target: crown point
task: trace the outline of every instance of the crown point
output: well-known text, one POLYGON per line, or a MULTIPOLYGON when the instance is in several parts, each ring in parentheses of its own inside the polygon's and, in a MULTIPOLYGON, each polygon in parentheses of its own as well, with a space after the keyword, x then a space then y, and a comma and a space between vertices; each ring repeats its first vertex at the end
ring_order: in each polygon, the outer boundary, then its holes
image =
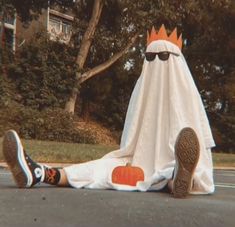
POLYGON ((147 46, 149 43, 150 36, 149 31, 147 31, 147 46))
POLYGON ((155 35, 156 33, 155 27, 153 26, 152 25, 151 34, 151 35, 155 35))
POLYGON ((175 28, 170 35, 169 38, 174 39, 178 40, 177 39, 177 28, 175 28))
POLYGON ((168 37, 167 34, 164 24, 163 23, 159 30, 158 35, 158 39, 163 39, 167 40, 168 37))
POLYGON ((177 45, 178 40, 177 35, 177 29, 175 28, 170 35, 168 39, 168 41, 169 41, 177 45))
POLYGON ((166 25, 162 24, 159 30, 160 31, 162 29, 166 30, 165 27, 165 26, 166 25))
POLYGON ((150 35, 148 32, 147 37, 147 45, 151 43, 152 41, 157 40, 157 34, 154 26, 153 25, 150 35))

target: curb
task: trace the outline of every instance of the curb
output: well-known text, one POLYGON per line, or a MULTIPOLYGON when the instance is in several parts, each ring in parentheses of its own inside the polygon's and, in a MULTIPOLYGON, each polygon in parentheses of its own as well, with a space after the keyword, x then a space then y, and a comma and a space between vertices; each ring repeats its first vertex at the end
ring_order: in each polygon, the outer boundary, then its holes
POLYGON ((212 169, 217 170, 235 170, 235 167, 231 167, 227 166, 229 167, 225 166, 224 167, 222 166, 216 166, 212 169))
MULTIPOLYGON (((78 163, 52 163, 40 162, 40 164, 47 165, 53 167, 63 167, 61 168, 76 164, 80 164, 78 163)), ((217 170, 230 170, 234 171, 235 169, 235 167, 231 166, 214 166, 214 168, 212 169, 217 170)), ((7 164, 4 162, 0 162, 0 168, 8 168, 7 164)))

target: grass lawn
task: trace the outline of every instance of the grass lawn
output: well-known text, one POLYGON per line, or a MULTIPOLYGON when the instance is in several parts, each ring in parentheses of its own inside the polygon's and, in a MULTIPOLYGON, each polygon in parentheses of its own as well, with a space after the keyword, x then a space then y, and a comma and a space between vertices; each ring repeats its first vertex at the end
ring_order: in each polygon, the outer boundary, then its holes
POLYGON ((235 167, 235 154, 219 153, 213 153, 213 158, 214 166, 219 167, 235 167))
MULTIPOLYGON (((97 159, 101 157, 107 153, 114 150, 118 149, 119 147, 118 145, 114 146, 97 145, 85 144, 67 143, 46 141, 30 140, 22 140, 24 146, 26 150, 30 155, 33 159, 39 162, 48 162, 75 163, 79 163, 97 159)), ((235 154, 213 153, 214 166, 219 167, 235 167, 235 154)), ((2 138, 0 138, 0 161, 3 161, 2 148, 2 138)))
MULTIPOLYGON (((87 144, 70 143, 56 142, 49 141, 27 140, 22 140, 25 149, 30 156, 35 160, 39 162, 50 162, 73 163, 77 163, 84 162, 100 158, 107 153, 120 147, 118 145, 114 146, 97 145, 87 144)), ((2 138, 0 138, 0 161, 3 161, 2 148, 2 138)))

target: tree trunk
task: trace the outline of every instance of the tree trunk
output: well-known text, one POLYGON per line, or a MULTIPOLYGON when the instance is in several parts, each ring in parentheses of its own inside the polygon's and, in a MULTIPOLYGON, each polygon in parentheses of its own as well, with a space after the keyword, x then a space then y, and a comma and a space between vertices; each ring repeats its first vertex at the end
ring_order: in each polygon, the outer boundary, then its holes
POLYGON ((77 56, 76 62, 78 65, 80 69, 82 69, 86 60, 92 41, 94 34, 100 18, 103 6, 103 0, 95 0, 94 4, 93 9, 92 15, 88 25, 88 27, 84 35, 82 40, 81 45, 79 52, 77 56))
POLYGON ((65 111, 73 114, 75 109, 76 100, 77 100, 78 93, 77 89, 73 89, 71 93, 71 95, 68 101, 66 102, 65 107, 65 111))
MULTIPOLYGON (((94 4, 91 18, 89 22, 88 27, 84 35, 82 40, 81 45, 79 52, 77 56, 76 62, 78 65, 80 70, 83 69, 84 65, 85 62, 88 54, 96 28, 99 21, 103 6, 103 0, 95 0, 94 4)), ((75 109, 75 105, 78 94, 78 90, 77 89, 73 89, 69 99, 66 104, 65 107, 65 111, 69 112, 73 114, 75 109)), ((79 80, 81 75, 79 72, 77 75, 77 79, 79 80)))

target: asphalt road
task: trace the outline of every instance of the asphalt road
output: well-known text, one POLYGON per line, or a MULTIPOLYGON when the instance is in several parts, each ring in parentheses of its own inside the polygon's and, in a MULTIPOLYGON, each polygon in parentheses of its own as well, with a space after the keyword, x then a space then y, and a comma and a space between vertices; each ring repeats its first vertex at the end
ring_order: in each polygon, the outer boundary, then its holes
POLYGON ((29 227, 33 226, 44 227, 76 227, 135 227, 146 227, 150 226, 159 227, 163 226, 172 227, 179 227, 184 226, 191 227, 195 226, 204 227, 235 227, 235 171, 225 171, 219 170, 215 171, 216 192, 212 195, 191 196, 186 199, 175 199, 165 192, 123 192, 111 190, 93 190, 65 188, 61 188, 43 185, 30 189, 17 189, 8 170, 0 169, 0 227, 29 227))

